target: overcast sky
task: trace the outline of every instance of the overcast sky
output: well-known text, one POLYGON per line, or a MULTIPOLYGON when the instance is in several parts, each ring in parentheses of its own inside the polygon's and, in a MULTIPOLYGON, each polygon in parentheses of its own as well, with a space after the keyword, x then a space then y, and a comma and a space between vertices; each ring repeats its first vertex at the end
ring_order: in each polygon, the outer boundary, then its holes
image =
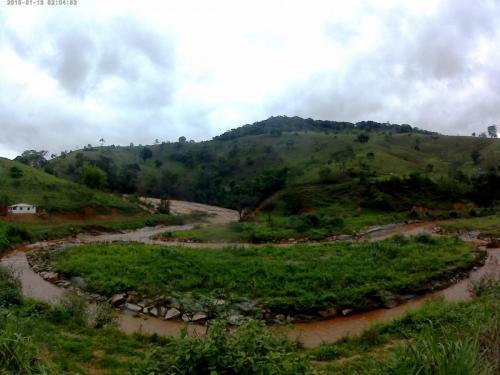
POLYGON ((466 134, 485 130, 488 125, 500 123, 500 2, 496 0, 449 0, 297 1, 251 0, 203 1, 79 0, 76 6, 36 5, 9 5, 3 0, 0 6, 0 156, 14 157, 26 149, 44 149, 53 152, 78 148, 104 138, 107 144, 151 144, 155 139, 172 141, 183 135, 189 139, 206 140, 228 129, 276 115, 285 115, 354 122, 365 120, 409 124, 448 134, 466 134))

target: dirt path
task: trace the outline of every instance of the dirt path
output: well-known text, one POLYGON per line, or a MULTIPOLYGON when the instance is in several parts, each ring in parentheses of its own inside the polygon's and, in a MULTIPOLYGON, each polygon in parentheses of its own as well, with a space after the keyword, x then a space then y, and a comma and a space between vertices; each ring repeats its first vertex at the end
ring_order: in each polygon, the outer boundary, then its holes
MULTIPOLYGON (((419 307, 426 301, 433 298, 442 297, 449 301, 453 301, 470 298, 469 283, 486 274, 492 274, 496 277, 500 278, 500 249, 488 249, 488 258, 485 265, 472 273, 468 278, 460 281, 441 291, 417 298, 413 298, 402 304, 390 309, 379 309, 364 313, 321 321, 306 323, 297 323, 292 325, 292 329, 286 332, 291 339, 300 338, 306 347, 314 347, 324 342, 333 342, 345 336, 358 334, 375 322, 385 322, 400 316, 407 311, 419 307)), ((26 258, 25 252, 56 243, 63 244, 69 242, 65 240, 44 242, 22 247, 4 256, 1 262, 14 270, 22 285, 23 295, 50 303, 54 303, 65 291, 46 281, 31 269, 26 258)), ((155 243, 166 244, 165 242, 152 240, 151 236, 165 231, 184 230, 192 228, 192 224, 181 226, 164 226, 140 229, 123 233, 95 235, 81 235, 69 241, 75 244, 95 242, 131 241, 147 243, 155 243)), ((134 317, 124 314, 119 314, 120 327, 127 333, 138 332, 152 334, 175 335, 179 334, 184 324, 176 321, 166 321, 149 317, 134 317)), ((172 212, 179 213, 188 213, 192 211, 204 211, 210 213, 209 224, 222 224, 237 220, 238 216, 235 211, 196 203, 177 201, 171 201, 172 212)), ((419 223, 402 225, 385 230, 371 233, 365 237, 373 241, 384 239, 395 234, 412 235, 419 233, 433 233, 437 222, 419 223)), ((201 247, 228 246, 227 242, 222 244, 187 243, 183 242, 177 245, 192 247, 201 247)), ((189 330, 190 334, 202 334, 206 328, 199 325, 189 324, 189 330)), ((478 245, 485 245, 482 241, 475 240, 478 245)), ((177 243, 168 242, 169 246, 177 243)), ((243 246, 253 246, 248 243, 243 246)), ((289 243, 281 246, 291 246, 289 243)))

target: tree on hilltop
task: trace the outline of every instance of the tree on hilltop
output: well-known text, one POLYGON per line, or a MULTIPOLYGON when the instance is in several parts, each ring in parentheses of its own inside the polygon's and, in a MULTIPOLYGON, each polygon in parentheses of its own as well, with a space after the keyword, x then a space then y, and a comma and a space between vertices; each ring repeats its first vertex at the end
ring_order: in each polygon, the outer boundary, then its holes
POLYGON ((492 126, 488 126, 487 130, 490 138, 497 138, 497 126, 495 125, 490 125, 492 126))

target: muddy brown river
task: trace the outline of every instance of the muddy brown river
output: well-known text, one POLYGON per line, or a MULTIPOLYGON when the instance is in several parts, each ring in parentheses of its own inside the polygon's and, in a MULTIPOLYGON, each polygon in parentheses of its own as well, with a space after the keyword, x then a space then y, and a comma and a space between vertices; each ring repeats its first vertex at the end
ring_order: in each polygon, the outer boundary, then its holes
MULTIPOLYGON (((438 298, 443 298, 448 301, 466 300, 471 297, 469 290, 471 281, 476 280, 485 275, 491 275, 496 278, 500 278, 500 248, 486 249, 488 256, 485 265, 470 273, 468 277, 444 289, 434 293, 412 299, 392 308, 374 310, 349 316, 342 316, 327 320, 304 323, 296 323, 284 329, 289 338, 293 339, 298 338, 309 348, 317 346, 324 342, 333 342, 345 336, 350 336, 358 334, 374 323, 389 321, 402 315, 407 311, 417 308, 427 301, 438 298)), ((67 241, 50 241, 19 247, 3 255, 1 263, 12 270, 21 283, 23 294, 28 297, 49 303, 55 303, 67 291, 46 281, 31 269, 26 258, 26 252, 48 244, 63 243, 67 241)), ((167 321, 151 317, 133 316, 118 312, 119 327, 127 333, 139 332, 147 334, 172 335, 178 335, 186 324, 176 321, 167 321)), ((71 241, 81 243, 95 242, 132 241, 150 243, 156 243, 148 237, 157 233, 176 230, 191 229, 191 225, 184 226, 145 228, 124 233, 99 235, 95 236, 85 235, 71 241)), ((408 235, 425 232, 430 232, 436 223, 421 223, 398 226, 387 231, 382 231, 371 235, 370 240, 379 240, 398 233, 408 235)), ((222 218, 216 214, 212 220, 217 223, 233 221, 236 216, 224 209, 222 218)), ((206 329, 204 325, 188 324, 188 333, 192 335, 202 335, 206 329)), ((212 246, 215 244, 199 244, 183 243, 184 246, 212 246)), ((485 241, 473 240, 477 245, 484 249, 485 241)), ((189 202, 182 202, 182 208, 189 207, 189 202)), ((280 327, 274 326, 270 329, 280 330, 280 327)))

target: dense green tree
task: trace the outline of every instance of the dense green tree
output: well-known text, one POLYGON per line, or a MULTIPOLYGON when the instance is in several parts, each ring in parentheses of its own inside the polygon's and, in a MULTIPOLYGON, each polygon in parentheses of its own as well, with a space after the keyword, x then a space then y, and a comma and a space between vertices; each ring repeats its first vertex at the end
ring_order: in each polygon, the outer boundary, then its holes
POLYGON ((369 140, 369 135, 365 134, 366 133, 362 133, 357 136, 357 141, 360 143, 367 143, 369 140))
POLYGON ((23 173, 21 169, 15 166, 14 166, 10 168, 10 176, 13 178, 21 178, 23 175, 23 173))
POLYGON ((472 160, 474 164, 474 165, 478 165, 480 163, 481 159, 481 155, 479 151, 480 150, 475 149, 473 150, 472 150, 470 155, 472 160))
POLYGON ((8 207, 10 203, 10 200, 8 196, 4 194, 0 195, 0 216, 6 216, 8 211, 8 207))
POLYGON ((82 175, 81 179, 83 184, 84 184, 90 188, 95 189, 99 189, 103 188, 106 182, 106 178, 107 176, 105 172, 101 169, 95 165, 90 165, 92 164, 84 163, 82 170, 82 175))
POLYGON ((152 150, 148 147, 143 147, 140 151, 140 156, 143 161, 145 161, 153 156, 153 154, 152 150))
POLYGON ((42 168, 47 162, 46 156, 48 151, 43 150, 39 151, 33 150, 26 150, 19 156, 14 159, 15 160, 32 167, 38 168, 42 168))

